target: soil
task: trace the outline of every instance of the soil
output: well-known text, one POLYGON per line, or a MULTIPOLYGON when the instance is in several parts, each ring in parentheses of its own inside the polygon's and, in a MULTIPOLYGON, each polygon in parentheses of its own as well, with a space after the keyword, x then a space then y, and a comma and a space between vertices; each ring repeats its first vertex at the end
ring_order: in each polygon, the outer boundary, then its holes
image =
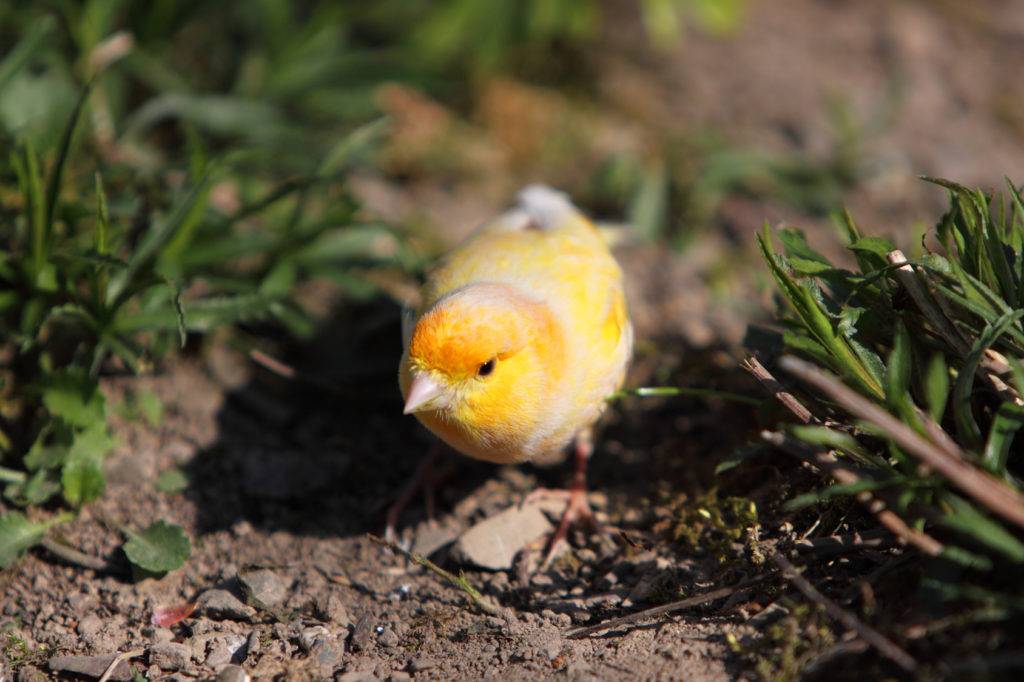
MULTIPOLYGON (((454 562, 449 543, 458 532, 521 502, 534 487, 564 485, 568 468, 500 468, 445 454, 432 521, 420 496, 400 517, 399 540, 467 578, 499 611, 486 614, 450 583, 376 542, 386 510, 431 445, 426 433, 402 413, 394 375, 400 351, 398 306, 380 300, 345 306, 310 346, 286 360, 338 389, 277 378, 215 340, 199 355, 172 361, 153 376, 105 378, 108 404, 131 403, 131 393, 154 392, 165 408, 160 422, 114 417, 120 445, 109 460, 107 493, 60 530, 59 541, 107 562, 105 570, 89 570, 38 547, 0 577, 2 623, 32 653, 21 663, 17 679, 99 679, 115 654, 127 655, 109 679, 130 679, 132 666, 152 679, 241 679, 239 668, 259 679, 337 679, 342 680, 471 679, 755 679, 749 656, 771 604, 784 592, 776 583, 675 613, 572 640, 566 633, 655 604, 733 584, 754 572, 756 562, 733 541, 729 561, 674 536, 688 505, 714 494, 741 494, 758 503, 761 539, 788 535, 806 519, 781 512, 778 504, 805 474, 768 463, 723 480, 713 475, 715 465, 758 432, 753 409, 716 399, 623 399, 609 414, 589 476, 607 532, 574 535, 572 552, 546 571, 484 570, 454 562), (160 518, 182 525, 194 543, 185 567, 161 577, 133 576, 121 554, 122 528, 141 529, 160 518), (196 612, 167 628, 152 624, 154 612, 200 600, 196 612), (184 473, 190 485, 180 492, 159 492, 152 482, 174 468, 184 473), (254 584, 262 609, 244 605, 243 584, 254 584)), ((1024 58, 1024 17, 1012 3, 789 1, 754 3, 738 35, 719 40, 694 33, 666 54, 636 50, 636 21, 624 16, 606 54, 590 57, 607 102, 648 125, 714 129, 738 145, 826 156, 834 151, 835 126, 822 101, 840 92, 858 121, 886 111, 887 123, 861 147, 860 180, 844 198, 859 221, 908 244, 915 218, 931 224, 941 213, 945 194, 913 177, 935 174, 986 187, 1024 176, 1024 89, 1015 66, 1024 58), (900 85, 896 102, 885 99, 893 83, 900 85)), ((771 298, 752 278, 723 292, 705 285, 724 258, 745 262, 760 223, 797 222, 833 247, 824 219, 751 198, 732 198, 716 214, 720 228, 680 255, 638 245, 620 249, 640 344, 629 385, 673 382, 757 395, 760 389, 738 369, 739 344, 749 320, 767 315, 771 298)), ((426 209, 469 228, 497 207, 480 207, 478 216, 445 212, 440 201, 426 209)), ((878 565, 873 559, 852 562, 842 570, 866 571, 878 565)))

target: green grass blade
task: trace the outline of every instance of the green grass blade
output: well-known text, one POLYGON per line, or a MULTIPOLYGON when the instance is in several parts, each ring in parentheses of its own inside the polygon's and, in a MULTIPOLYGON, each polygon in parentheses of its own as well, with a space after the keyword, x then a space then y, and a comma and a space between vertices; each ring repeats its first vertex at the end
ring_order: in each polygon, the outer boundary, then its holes
POLYGON ((194 220, 196 211, 201 207, 205 207, 205 198, 212 181, 212 173, 208 172, 204 177, 200 179, 184 194, 177 200, 168 213, 153 224, 129 259, 127 268, 112 279, 107 295, 108 300, 115 300, 115 307, 119 307, 125 300, 126 294, 131 291, 136 277, 154 264, 161 250, 190 219, 194 220))
POLYGON ((18 177, 25 208, 25 215, 30 236, 29 244, 30 252, 30 280, 34 285, 38 285, 40 276, 49 259, 49 235, 44 217, 43 198, 43 187, 37 155, 29 139, 24 139, 12 156, 12 164, 18 177))
POLYGON ((63 130, 57 150, 57 156, 51 177, 46 189, 45 210, 45 220, 48 231, 52 231, 55 211, 58 200, 63 184, 63 177, 68 160, 75 129, 82 115, 90 92, 92 87, 90 82, 82 90, 69 119, 63 130))
POLYGON ((1024 407, 1011 402, 1004 402, 998 409, 990 427, 988 437, 983 454, 982 463, 992 472, 1000 476, 1005 476, 1007 462, 1011 447, 1016 434, 1024 424, 1024 407))

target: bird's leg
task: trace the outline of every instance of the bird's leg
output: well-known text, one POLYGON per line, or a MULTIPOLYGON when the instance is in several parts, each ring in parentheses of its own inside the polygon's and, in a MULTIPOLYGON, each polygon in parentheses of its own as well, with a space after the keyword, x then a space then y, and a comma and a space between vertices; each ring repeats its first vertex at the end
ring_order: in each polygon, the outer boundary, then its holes
POLYGON ((572 524, 579 520, 598 532, 601 527, 594 515, 587 498, 586 469, 593 447, 592 436, 589 429, 577 436, 575 444, 575 469, 573 479, 567 492, 567 506, 558 528, 549 541, 546 555, 540 569, 545 570, 559 553, 567 539, 568 531, 572 524))
POLYGON ((395 536, 395 530, 400 514, 409 504, 418 490, 423 489, 425 494, 428 517, 433 518, 434 506, 433 486, 434 482, 434 470, 442 450, 442 445, 441 441, 436 441, 429 451, 426 457, 421 461, 413 475, 409 478, 397 499, 387 510, 386 518, 385 539, 389 542, 394 542, 395 536))

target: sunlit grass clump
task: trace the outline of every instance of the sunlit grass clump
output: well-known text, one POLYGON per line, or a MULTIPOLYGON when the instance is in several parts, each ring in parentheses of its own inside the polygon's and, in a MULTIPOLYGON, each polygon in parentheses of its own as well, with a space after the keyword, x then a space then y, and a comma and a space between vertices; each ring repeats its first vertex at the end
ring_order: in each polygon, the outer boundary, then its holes
MULTIPOLYGON (((924 238, 921 255, 909 258, 886 239, 862 234, 848 214, 841 220, 857 267, 850 271, 835 266, 808 244, 803 234, 790 228, 758 235, 758 244, 787 306, 781 318, 786 356, 779 361, 778 379, 797 378, 796 389, 772 389, 800 421, 762 434, 766 440, 816 466, 828 486, 791 502, 794 507, 856 498, 901 542, 947 568, 927 571, 918 595, 939 595, 946 609, 964 605, 988 619, 1020 614, 1024 601, 1018 596, 1024 552, 1024 498, 1021 491, 1024 445, 1018 434, 1024 421, 1024 208, 1020 192, 1007 182, 1007 195, 989 194, 942 180, 928 179, 949 191, 950 209, 924 238), (773 236, 783 245, 781 254, 773 249, 773 236)), ((771 375, 754 361, 750 368, 771 386, 771 375)))

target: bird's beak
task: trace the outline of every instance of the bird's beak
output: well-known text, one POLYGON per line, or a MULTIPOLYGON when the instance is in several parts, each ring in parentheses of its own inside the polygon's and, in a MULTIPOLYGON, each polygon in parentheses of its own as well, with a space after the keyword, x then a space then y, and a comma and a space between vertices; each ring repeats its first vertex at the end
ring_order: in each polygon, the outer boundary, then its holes
POLYGON ((403 414, 409 414, 439 407, 441 405, 434 404, 445 392, 442 385, 426 374, 418 374, 412 379, 404 407, 403 414))

